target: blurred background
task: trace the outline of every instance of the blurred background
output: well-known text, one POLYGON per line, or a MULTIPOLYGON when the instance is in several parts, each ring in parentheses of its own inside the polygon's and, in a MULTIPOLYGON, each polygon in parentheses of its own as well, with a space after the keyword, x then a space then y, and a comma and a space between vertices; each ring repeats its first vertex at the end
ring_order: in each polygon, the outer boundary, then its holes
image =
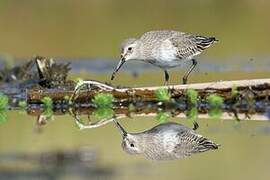
POLYGON ((266 0, 226 0, 221 1, 211 0, 168 0, 170 1, 156 0, 131 1, 121 0, 49 0, 45 1, 27 0, 0 0, 0 25, 1 23, 0 36, 1 41, 0 48, 1 52, 10 54, 15 57, 19 58, 32 56, 34 54, 40 54, 55 57, 65 57, 72 58, 76 57, 111 58, 117 58, 119 55, 119 45, 122 40, 128 37, 136 37, 149 30, 166 29, 171 29, 203 35, 216 36, 221 43, 207 52, 208 56, 221 58, 232 57, 240 55, 249 57, 258 56, 269 55, 269 38, 270 26, 268 22, 270 2, 266 0))
MULTIPOLYGON (((11 66, 25 60, 29 59, 34 55, 53 57, 57 60, 72 62, 72 73, 70 78, 76 78, 93 79, 108 82, 113 68, 117 64, 119 55, 119 46, 122 40, 129 37, 137 37, 148 30, 171 29, 201 35, 217 37, 220 41, 206 51, 198 58, 199 64, 196 70, 190 77, 190 82, 199 82, 223 80, 262 78, 267 78, 270 74, 269 48, 270 36, 269 11, 270 1, 262 0, 141 0, 134 1, 120 0, 48 0, 44 1, 30 0, 0 0, 0 67, 11 66)), ((49 122, 39 134, 35 129, 36 117, 32 117, 15 112, 8 112, 9 122, 0 125, 0 179, 131 179, 187 179, 191 180, 200 179, 243 179, 247 180, 260 179, 268 179, 270 175, 269 169, 270 161, 268 150, 270 146, 269 138, 270 130, 269 122, 242 122, 238 125, 233 121, 198 120, 201 126, 198 132, 223 145, 220 150, 194 156, 186 159, 160 163, 149 162, 141 157, 131 156, 122 151, 120 145, 120 136, 112 124, 97 129, 80 131, 76 128, 71 117, 54 117, 54 121, 49 122), (79 157, 83 156, 83 162, 69 157, 77 157, 79 151, 79 157), (90 148, 89 154, 84 154, 85 147, 90 148)), ((161 85, 163 81, 163 73, 158 69, 138 61, 137 63, 127 63, 116 78, 114 84, 129 86, 161 85)), ((142 118, 137 121, 126 119, 120 122, 130 131, 140 131, 158 124, 155 118, 142 118)), ((181 70, 177 68, 171 71, 171 84, 178 84, 185 68, 181 70)), ((186 120, 172 119, 184 124, 186 120)))

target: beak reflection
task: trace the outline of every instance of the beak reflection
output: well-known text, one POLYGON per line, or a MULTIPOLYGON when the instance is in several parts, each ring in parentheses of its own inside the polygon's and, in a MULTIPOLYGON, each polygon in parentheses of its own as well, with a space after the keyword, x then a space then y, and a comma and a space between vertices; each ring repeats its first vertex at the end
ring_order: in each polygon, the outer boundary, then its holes
POLYGON ((124 129, 118 122, 116 119, 113 119, 114 122, 116 126, 121 134, 123 138, 127 136, 127 133, 124 129))

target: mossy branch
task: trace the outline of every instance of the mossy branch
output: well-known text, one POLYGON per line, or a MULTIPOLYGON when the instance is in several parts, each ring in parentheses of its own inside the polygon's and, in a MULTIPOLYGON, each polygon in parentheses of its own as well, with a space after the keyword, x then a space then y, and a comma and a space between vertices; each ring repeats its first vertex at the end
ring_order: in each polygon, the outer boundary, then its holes
MULTIPOLYGON (((131 88, 115 88, 111 86, 94 81, 84 81, 80 86, 80 90, 76 96, 73 103, 77 104, 84 103, 89 103, 90 101, 95 104, 111 104, 113 96, 114 102, 115 103, 126 104, 137 102, 145 103, 154 102, 152 103, 161 102, 164 104, 173 103, 173 101, 188 101, 187 104, 191 104, 193 107, 197 107, 198 112, 196 112, 191 108, 189 113, 186 109, 184 110, 185 114, 191 119, 195 120, 195 118, 198 114, 198 118, 204 117, 209 113, 210 116, 216 117, 224 114, 224 112, 230 114, 243 114, 247 116, 254 115, 263 115, 267 109, 262 108, 267 106, 253 108, 254 102, 270 103, 270 79, 255 79, 253 80, 229 81, 223 81, 206 83, 182 85, 178 85, 166 87, 153 87, 131 88), (227 106, 222 106, 223 110, 218 104, 224 104, 222 103, 229 104, 232 108, 227 108, 227 106), (209 107, 201 107, 198 103, 204 103, 209 105, 209 107), (100 93, 108 95, 98 98, 100 93), (245 103, 250 109, 243 108, 245 103)), ((74 91, 63 91, 65 90, 54 91, 44 89, 40 90, 29 90, 27 96, 27 102, 30 104, 40 103, 44 97, 50 97, 55 102, 66 102, 65 97, 71 97, 74 95, 74 91)), ((124 111, 128 111, 129 107, 124 108, 119 106, 119 112, 117 106, 114 108, 115 114, 123 113, 124 111)), ((150 110, 143 107, 141 114, 146 113, 150 110)), ((157 112, 157 108, 151 112, 157 112)))

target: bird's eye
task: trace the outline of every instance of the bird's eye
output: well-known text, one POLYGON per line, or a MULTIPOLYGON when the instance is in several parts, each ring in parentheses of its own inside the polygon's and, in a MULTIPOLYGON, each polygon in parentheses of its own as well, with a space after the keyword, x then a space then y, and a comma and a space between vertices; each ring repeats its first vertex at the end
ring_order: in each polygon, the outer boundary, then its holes
POLYGON ((132 147, 134 147, 134 144, 132 143, 129 145, 132 147))
POLYGON ((128 47, 128 50, 131 51, 132 49, 132 47, 128 47))

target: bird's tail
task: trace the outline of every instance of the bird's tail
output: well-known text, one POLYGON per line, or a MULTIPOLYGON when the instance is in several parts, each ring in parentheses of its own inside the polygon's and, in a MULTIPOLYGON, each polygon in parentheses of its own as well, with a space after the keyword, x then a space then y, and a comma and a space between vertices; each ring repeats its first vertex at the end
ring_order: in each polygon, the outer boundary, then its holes
POLYGON ((218 41, 219 40, 214 37, 208 37, 200 36, 196 36, 195 38, 197 46, 199 49, 203 50, 211 46, 213 43, 218 42, 218 41))
POLYGON ((201 137, 197 140, 197 144, 198 144, 196 149, 194 150, 197 152, 203 152, 205 151, 219 149, 217 148, 221 145, 215 143, 208 139, 203 137, 201 137))

